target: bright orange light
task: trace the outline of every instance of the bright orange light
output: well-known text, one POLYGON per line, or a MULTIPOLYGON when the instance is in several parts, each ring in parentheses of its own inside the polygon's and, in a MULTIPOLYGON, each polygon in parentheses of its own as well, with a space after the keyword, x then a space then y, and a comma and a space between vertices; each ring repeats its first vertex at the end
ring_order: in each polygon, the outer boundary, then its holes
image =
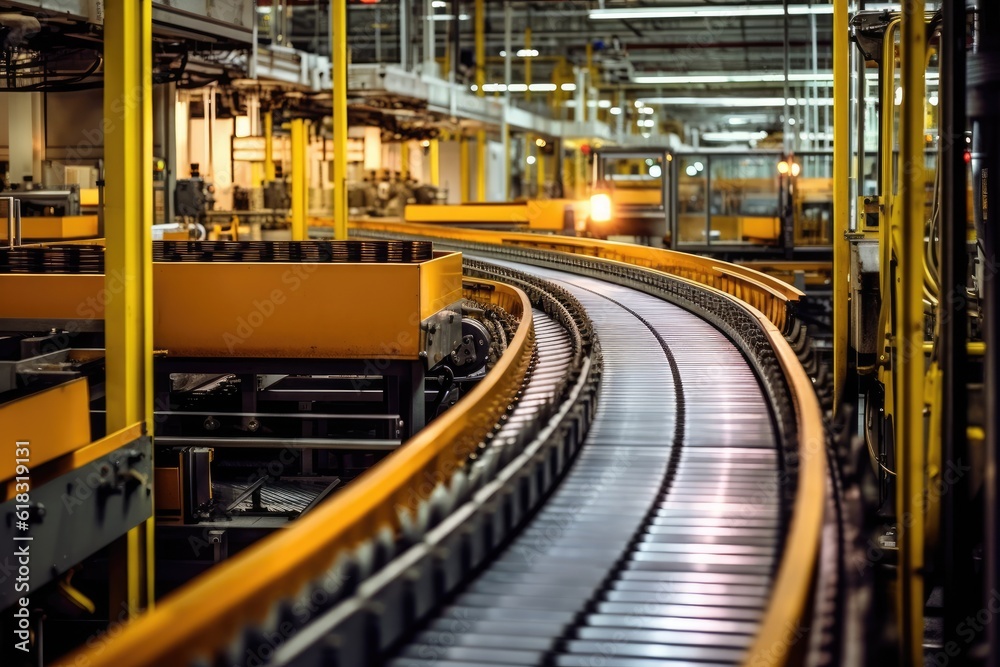
POLYGON ((777 169, 780 174, 785 175, 790 172, 790 166, 788 162, 783 160, 777 164, 777 169))
POLYGON ((590 217, 593 222, 604 223, 611 221, 612 217, 612 204, 611 197, 606 194, 596 194, 591 197, 591 212, 590 217))
POLYGON ((796 177, 800 174, 801 170, 801 166, 797 163, 792 163, 791 168, 791 176, 796 177))

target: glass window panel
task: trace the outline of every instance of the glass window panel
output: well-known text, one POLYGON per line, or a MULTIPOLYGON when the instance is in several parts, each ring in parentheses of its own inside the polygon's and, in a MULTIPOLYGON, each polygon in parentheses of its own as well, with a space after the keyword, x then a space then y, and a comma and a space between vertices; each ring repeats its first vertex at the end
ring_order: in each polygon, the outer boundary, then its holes
POLYGON ((708 161, 706 156, 677 156, 677 207, 679 244, 707 244, 706 232, 707 228, 706 216, 708 161))
POLYGON ((713 156, 711 163, 711 190, 709 199, 711 242, 728 245, 739 244, 776 245, 780 242, 779 193, 778 155, 751 155, 747 156, 713 156))

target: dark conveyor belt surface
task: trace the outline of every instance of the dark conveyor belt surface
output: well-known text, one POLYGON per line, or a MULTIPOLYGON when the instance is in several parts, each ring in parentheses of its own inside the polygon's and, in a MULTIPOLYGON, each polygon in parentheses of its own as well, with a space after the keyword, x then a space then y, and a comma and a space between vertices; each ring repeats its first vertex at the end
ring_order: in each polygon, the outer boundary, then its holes
POLYGON ((518 665, 637 667, 690 664, 735 664, 744 660, 768 601, 769 584, 780 552, 780 496, 776 491, 779 466, 778 441, 767 402, 756 377, 739 350, 715 328, 687 311, 652 296, 595 279, 530 266, 486 260, 544 278, 570 291, 587 309, 603 348, 604 372, 595 420, 575 463, 549 499, 500 555, 386 662, 392 667, 518 665))

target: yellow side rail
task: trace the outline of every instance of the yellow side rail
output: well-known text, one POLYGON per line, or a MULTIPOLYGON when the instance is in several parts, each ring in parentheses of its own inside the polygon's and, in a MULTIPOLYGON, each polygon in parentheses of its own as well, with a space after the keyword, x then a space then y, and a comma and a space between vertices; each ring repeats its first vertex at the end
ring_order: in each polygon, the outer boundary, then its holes
POLYGON ((803 293, 789 284, 748 268, 726 262, 676 251, 615 242, 565 236, 441 227, 442 226, 383 221, 356 221, 351 223, 353 229, 403 235, 413 235, 466 242, 521 247, 578 254, 616 261, 657 270, 721 290, 747 303, 761 312, 782 332, 785 328, 789 304, 802 299, 803 293))
POLYGON ((793 663, 791 657, 804 655, 809 627, 808 614, 819 557, 825 508, 827 476, 826 443, 822 412, 811 380, 781 331, 768 321, 762 313, 757 313, 758 318, 784 372, 795 409, 798 438, 798 482, 783 553, 772 588, 765 617, 745 663, 749 667, 779 666, 793 663))
POLYGON ((305 586, 321 577, 345 551, 357 546, 386 528, 399 529, 398 509, 406 506, 428 479, 450 479, 505 412, 521 387, 535 346, 531 304, 523 292, 511 286, 478 279, 474 282, 487 288, 465 290, 468 297, 498 305, 521 320, 505 354, 481 382, 454 407, 341 492, 289 527, 225 562, 159 603, 155 612, 139 617, 114 637, 59 661, 60 665, 178 667, 227 647, 245 627, 263 622, 276 603, 299 594, 305 586))

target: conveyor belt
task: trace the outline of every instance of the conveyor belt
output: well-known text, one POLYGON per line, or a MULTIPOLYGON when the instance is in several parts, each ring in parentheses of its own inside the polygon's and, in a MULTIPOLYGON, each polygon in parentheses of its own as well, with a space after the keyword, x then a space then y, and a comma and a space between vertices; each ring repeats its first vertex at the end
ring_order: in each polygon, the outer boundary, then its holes
POLYGON ((685 310, 643 293, 594 279, 533 267, 505 264, 565 286, 585 307, 601 342, 604 362, 603 382, 595 420, 575 463, 553 494, 517 537, 433 619, 388 661, 392 667, 432 664, 454 667, 481 665, 593 665, 629 667, 685 663, 734 664, 744 659, 764 613, 781 542, 778 443, 770 410, 758 381, 741 352, 715 328, 685 310))

